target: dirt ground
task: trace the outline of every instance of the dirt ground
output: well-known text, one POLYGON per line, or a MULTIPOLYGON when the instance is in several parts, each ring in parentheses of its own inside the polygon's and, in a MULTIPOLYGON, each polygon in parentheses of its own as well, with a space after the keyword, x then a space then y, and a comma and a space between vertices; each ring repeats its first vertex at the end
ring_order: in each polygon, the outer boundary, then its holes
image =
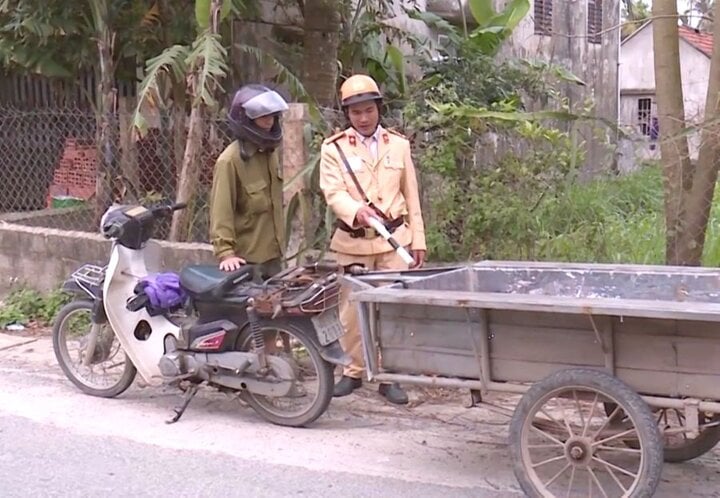
MULTIPOLYGON (((137 384, 117 400, 103 400, 82 395, 63 375, 56 362, 47 330, 27 330, 0 334, 0 370, 14 380, 0 384, 0 411, 77 431, 107 434, 164 446, 182 448, 212 444, 215 450, 230 453, 241 451, 230 440, 242 436, 242 455, 248 458, 320 470, 337 468, 340 461, 352 461, 352 473, 370 476, 388 476, 409 481, 456 486, 461 496, 521 496, 508 456, 507 435, 508 416, 502 413, 514 409, 517 396, 494 394, 484 399, 488 404, 470 408, 469 392, 444 389, 410 389, 411 404, 401 407, 391 405, 378 395, 376 385, 366 385, 353 396, 333 400, 327 413, 310 429, 288 429, 266 424, 238 401, 211 391, 204 392, 193 402, 181 421, 171 426, 163 424, 178 401, 177 393, 163 388, 141 388, 137 384), (81 426, 77 422, 78 417, 86 421, 81 426)), ((665 464, 657 497, 720 497, 720 446, 689 463, 665 464)))

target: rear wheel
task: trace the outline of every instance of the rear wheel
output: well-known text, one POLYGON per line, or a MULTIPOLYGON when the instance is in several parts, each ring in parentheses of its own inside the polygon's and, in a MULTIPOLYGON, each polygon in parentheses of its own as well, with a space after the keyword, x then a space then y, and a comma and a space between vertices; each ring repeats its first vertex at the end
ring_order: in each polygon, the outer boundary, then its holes
MULTIPOLYGON (((664 461, 670 463, 679 463, 694 459, 712 450, 720 441, 720 426, 702 427, 720 421, 720 415, 707 414, 700 412, 698 416, 698 423, 700 431, 697 437, 691 439, 685 432, 677 432, 677 429, 687 427, 683 410, 660 408, 653 408, 653 412, 664 441, 664 461)), ((614 422, 619 424, 623 423, 626 417, 621 409, 615 416, 614 422)), ((609 416, 615 409, 616 405, 609 403, 604 408, 609 416)), ((627 445, 632 448, 634 443, 628 440, 627 445)))
POLYGON ((54 353, 61 368, 69 380, 85 393, 93 396, 110 398, 118 396, 130 387, 136 375, 136 369, 126 354, 108 323, 96 324, 92 322, 93 301, 81 300, 69 303, 59 310, 54 322, 52 333, 54 353))
MULTIPOLYGON (((282 321, 272 321, 260 320, 260 327, 265 339, 266 354, 278 356, 291 365, 295 376, 293 387, 289 395, 282 397, 271 397, 257 394, 247 391, 243 392, 242 397, 260 416, 274 424, 295 427, 305 426, 313 422, 325 412, 332 398, 333 384, 333 366, 322 358, 316 346, 308 337, 316 332, 309 323, 307 325, 282 321)), ((249 327, 239 337, 237 347, 240 351, 253 351, 252 333, 249 327)))

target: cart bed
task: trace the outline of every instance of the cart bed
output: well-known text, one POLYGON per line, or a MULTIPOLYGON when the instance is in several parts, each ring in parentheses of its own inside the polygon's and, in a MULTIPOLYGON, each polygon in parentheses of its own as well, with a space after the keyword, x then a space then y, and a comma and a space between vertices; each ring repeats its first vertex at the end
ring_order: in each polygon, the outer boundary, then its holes
POLYGON ((361 307, 361 322, 368 338, 371 334, 380 347, 381 366, 376 365, 376 373, 388 372, 478 380, 485 384, 499 382, 535 382, 560 369, 572 367, 594 367, 606 369, 644 395, 674 397, 683 396, 720 400, 720 303, 720 271, 696 268, 509 262, 483 262, 476 264, 414 276, 413 272, 399 273, 391 279, 401 284, 370 287, 376 282, 372 276, 351 278, 355 288, 353 299, 366 304, 361 307))

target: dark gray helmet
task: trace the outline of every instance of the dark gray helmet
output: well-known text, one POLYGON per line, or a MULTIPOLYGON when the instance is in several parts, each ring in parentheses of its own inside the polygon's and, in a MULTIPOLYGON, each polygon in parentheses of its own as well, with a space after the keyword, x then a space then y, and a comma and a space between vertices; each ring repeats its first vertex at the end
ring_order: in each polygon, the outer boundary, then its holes
POLYGON ((262 85, 256 84, 250 84, 242 87, 235 93, 229 111, 229 122, 236 139, 252 143, 262 149, 271 150, 279 146, 282 140, 282 130, 279 120, 279 114, 289 109, 286 101, 276 92, 262 85), (253 120, 267 115, 274 115, 275 119, 272 128, 268 131, 257 126, 253 120))

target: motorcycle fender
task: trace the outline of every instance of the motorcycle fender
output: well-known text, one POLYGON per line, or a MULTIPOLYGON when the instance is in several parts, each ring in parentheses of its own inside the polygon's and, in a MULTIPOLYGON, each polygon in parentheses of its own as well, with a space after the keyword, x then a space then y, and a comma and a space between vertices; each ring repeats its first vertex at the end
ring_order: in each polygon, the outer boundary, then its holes
POLYGON ((108 322, 106 311, 104 305, 104 301, 100 299, 95 299, 93 306, 92 315, 92 319, 93 323, 100 324, 104 324, 108 322))
POLYGON ((333 364, 344 366, 349 366, 352 361, 351 357, 344 352, 339 342, 340 341, 335 341, 323 347, 319 347, 319 351, 323 359, 333 364))

